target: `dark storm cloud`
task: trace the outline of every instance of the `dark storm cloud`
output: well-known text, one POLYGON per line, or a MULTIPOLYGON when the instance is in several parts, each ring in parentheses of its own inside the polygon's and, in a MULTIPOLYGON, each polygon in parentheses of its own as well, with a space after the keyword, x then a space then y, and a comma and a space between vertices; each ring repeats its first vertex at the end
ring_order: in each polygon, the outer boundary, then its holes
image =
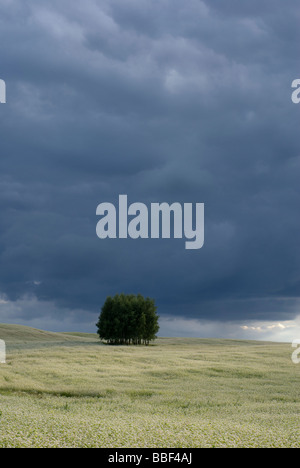
POLYGON ((17 301, 28 295, 66 310, 83 310, 97 313, 106 296, 118 292, 138 292, 155 297, 161 314, 210 319, 287 319, 296 316, 295 304, 299 294, 299 144, 298 140, 299 108, 291 103, 291 81, 298 77, 299 45, 299 7, 295 1, 225 2, 127 0, 123 1, 49 1, 45 3, 15 0, 2 2, 0 7, 1 77, 7 81, 8 103, 1 107, 0 218, 0 292, 8 300, 17 301), (205 202, 205 246, 199 251, 185 251, 183 240, 99 240, 96 236, 96 206, 103 201, 116 202, 120 193, 128 194, 129 202, 205 202))

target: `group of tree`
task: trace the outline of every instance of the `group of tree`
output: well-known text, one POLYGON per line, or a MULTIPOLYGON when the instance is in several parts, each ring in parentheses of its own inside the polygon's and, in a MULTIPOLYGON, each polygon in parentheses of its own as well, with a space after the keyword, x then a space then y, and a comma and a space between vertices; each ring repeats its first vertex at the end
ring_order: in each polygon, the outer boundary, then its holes
POLYGON ((156 313, 157 308, 153 299, 145 298, 141 295, 132 295, 118 294, 113 297, 108 296, 100 312, 99 320, 96 325, 98 329, 97 332, 101 340, 105 340, 109 344, 129 345, 130 344, 138 345, 142 344, 147 345, 154 340, 159 329, 158 321, 159 317, 156 313))

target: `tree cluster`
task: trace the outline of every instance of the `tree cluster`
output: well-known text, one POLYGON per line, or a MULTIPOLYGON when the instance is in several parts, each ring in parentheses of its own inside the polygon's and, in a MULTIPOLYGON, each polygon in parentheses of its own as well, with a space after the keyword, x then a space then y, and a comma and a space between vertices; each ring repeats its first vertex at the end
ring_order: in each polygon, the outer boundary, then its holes
POLYGON ((156 307, 153 299, 145 298, 141 295, 132 295, 118 294, 113 297, 107 297, 100 314, 99 319, 96 325, 98 329, 97 332, 101 340, 105 340, 108 344, 132 344, 137 345, 141 344, 148 345, 150 341, 154 340, 159 329, 158 321, 159 317, 156 313, 156 307))

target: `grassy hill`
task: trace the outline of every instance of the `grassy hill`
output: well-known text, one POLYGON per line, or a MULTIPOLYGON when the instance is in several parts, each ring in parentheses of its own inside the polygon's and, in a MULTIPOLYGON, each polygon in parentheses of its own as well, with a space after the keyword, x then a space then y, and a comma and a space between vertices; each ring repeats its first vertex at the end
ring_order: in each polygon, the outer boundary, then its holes
POLYGON ((8 349, 27 347, 32 347, 56 345, 60 344, 61 345, 65 344, 72 345, 94 342, 98 339, 96 334, 76 333, 66 333, 46 331, 22 325, 8 324, 0 324, 0 339, 4 340, 8 349))

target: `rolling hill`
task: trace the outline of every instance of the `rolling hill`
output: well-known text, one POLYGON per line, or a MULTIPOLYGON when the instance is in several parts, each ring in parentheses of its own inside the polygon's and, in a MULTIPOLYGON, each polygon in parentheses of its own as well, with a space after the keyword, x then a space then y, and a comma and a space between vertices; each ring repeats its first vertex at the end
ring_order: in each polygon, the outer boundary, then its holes
POLYGON ((0 323, 0 339, 5 341, 7 347, 11 347, 32 346, 44 344, 44 345, 51 344, 78 344, 94 342, 98 339, 96 334, 78 333, 67 333, 46 331, 22 325, 8 324, 4 324, 0 323))

